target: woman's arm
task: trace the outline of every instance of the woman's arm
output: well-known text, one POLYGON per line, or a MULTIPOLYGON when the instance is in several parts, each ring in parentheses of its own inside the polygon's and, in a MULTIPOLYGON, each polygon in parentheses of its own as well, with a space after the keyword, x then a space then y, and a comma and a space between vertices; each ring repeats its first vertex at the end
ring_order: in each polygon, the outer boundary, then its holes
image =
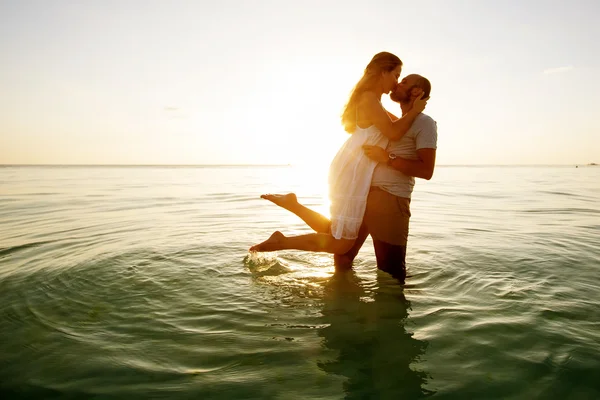
POLYGON ((408 131, 418 115, 424 110, 427 101, 420 98, 416 99, 413 104, 411 110, 396 121, 392 121, 390 117, 381 104, 379 98, 372 92, 365 92, 362 96, 359 106, 362 114, 368 118, 382 133, 385 136, 392 140, 399 140, 408 131))
POLYGON ((392 121, 393 122, 399 119, 399 118, 387 110, 385 110, 387 114, 392 121))

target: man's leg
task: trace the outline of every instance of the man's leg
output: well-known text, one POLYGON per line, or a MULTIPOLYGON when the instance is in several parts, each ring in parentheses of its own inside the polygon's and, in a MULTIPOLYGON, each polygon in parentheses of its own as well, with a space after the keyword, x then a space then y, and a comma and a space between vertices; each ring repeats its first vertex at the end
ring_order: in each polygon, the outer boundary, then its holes
POLYGON ((367 226, 363 223, 359 231, 358 236, 350 250, 345 253, 340 255, 334 253, 334 264, 336 272, 346 271, 351 269, 353 261, 368 236, 367 226))
POLYGON ((396 245, 373 239, 378 269, 390 273, 395 278, 399 280, 403 284, 405 283, 406 273, 406 264, 405 260, 406 254, 406 246, 402 245, 396 245))
POLYGON ((372 188, 367 201, 367 208, 365 214, 365 221, 368 226, 368 230, 372 237, 375 250, 378 268, 391 274, 401 282, 404 283, 406 275, 406 264, 405 260, 410 214, 410 199, 398 197, 377 188, 372 188))

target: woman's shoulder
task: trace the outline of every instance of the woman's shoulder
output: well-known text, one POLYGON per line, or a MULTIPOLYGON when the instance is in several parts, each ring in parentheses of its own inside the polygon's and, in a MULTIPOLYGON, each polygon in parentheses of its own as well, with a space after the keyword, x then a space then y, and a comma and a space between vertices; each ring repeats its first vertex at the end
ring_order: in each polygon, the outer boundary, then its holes
POLYGON ((357 108, 364 111, 369 112, 369 110, 372 110, 381 106, 381 99, 379 95, 373 91, 369 91, 362 92, 357 101, 357 108))
POLYGON ((371 102, 375 99, 378 103, 380 101, 380 97, 374 91, 370 90, 366 90, 360 94, 358 100, 359 104, 363 104, 366 103, 371 102))

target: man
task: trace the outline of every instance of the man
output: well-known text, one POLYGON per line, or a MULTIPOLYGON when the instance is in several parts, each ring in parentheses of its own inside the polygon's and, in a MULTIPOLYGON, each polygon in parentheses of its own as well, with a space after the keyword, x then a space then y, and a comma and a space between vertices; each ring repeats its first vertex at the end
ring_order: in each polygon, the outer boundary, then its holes
MULTIPOLYGON (((430 117, 422 113, 415 120, 410 129, 400 140, 389 142, 386 150, 376 146, 364 146, 365 154, 372 159, 379 162, 373 175, 365 213, 359 235, 353 247, 343 255, 334 255, 336 270, 350 269, 353 261, 368 235, 372 236, 378 268, 389 273, 404 283, 406 275, 405 259, 410 215, 410 200, 416 177, 428 180, 432 177, 435 165, 437 142, 437 123, 430 117)), ((428 98, 431 90, 431 85, 427 78, 414 74, 407 76, 399 83, 389 97, 400 104, 403 116, 409 111, 415 99, 423 94, 422 98, 428 98)))

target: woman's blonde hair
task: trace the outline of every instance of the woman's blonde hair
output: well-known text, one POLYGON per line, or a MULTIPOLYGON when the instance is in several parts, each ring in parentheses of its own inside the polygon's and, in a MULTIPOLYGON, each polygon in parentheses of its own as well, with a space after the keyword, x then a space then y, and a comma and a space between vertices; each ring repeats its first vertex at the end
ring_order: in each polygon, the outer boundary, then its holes
POLYGON ((354 133, 357 122, 357 104, 361 94, 373 88, 377 83, 381 76, 381 72, 388 72, 392 71, 397 67, 402 65, 402 61, 394 54, 387 52, 380 52, 374 56, 365 69, 362 77, 355 86, 351 92, 342 114, 341 119, 342 124, 347 132, 354 133))

